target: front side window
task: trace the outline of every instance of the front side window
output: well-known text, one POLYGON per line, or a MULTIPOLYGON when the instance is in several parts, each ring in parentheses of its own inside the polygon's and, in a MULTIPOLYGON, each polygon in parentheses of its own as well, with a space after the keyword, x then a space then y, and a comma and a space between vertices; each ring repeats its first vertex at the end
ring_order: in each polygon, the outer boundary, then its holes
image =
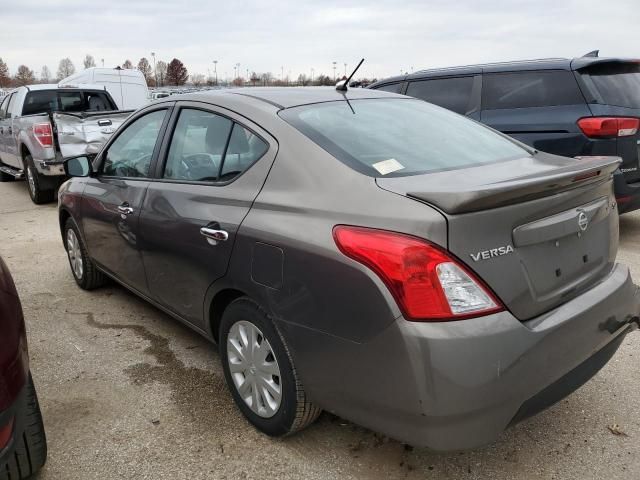
POLYGON ((259 137, 226 117, 205 111, 185 108, 181 110, 172 138, 163 177, 167 179, 201 182, 229 181, 243 172, 267 151, 268 145, 259 137))
POLYGON ((415 99, 391 98, 353 100, 349 103, 342 101, 329 102, 284 109, 278 115, 339 160, 356 170, 372 177, 388 177, 409 175, 474 166, 530 156, 530 151, 485 126, 449 111, 415 99))
POLYGON ((143 178, 148 176, 153 153, 166 112, 164 109, 149 113, 139 118, 127 126, 108 148, 104 155, 104 161, 101 173, 106 176, 111 176, 133 178, 143 178))
POLYGON ((464 114, 468 112, 471 101, 472 90, 474 78, 471 76, 466 77, 450 78, 417 81, 409 83, 407 90, 406 95, 411 96, 448 109, 460 114, 464 114))
POLYGON ((504 109, 582 104, 585 101, 580 91, 573 73, 568 71, 535 71, 531 72, 484 74, 483 79, 482 109, 504 109))

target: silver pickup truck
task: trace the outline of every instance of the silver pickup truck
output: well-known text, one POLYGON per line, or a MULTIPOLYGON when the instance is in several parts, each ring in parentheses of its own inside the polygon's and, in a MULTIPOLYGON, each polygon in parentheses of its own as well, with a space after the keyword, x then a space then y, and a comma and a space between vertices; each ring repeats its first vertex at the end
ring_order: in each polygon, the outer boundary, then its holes
POLYGON ((65 180, 63 165, 64 159, 72 156, 97 153, 100 148, 123 121, 130 115, 132 111, 118 111, 115 102, 106 90, 99 86, 77 86, 68 88, 42 84, 17 88, 4 97, 0 104, 0 181, 27 178, 29 194, 34 203, 39 204, 53 201, 57 187, 65 180))

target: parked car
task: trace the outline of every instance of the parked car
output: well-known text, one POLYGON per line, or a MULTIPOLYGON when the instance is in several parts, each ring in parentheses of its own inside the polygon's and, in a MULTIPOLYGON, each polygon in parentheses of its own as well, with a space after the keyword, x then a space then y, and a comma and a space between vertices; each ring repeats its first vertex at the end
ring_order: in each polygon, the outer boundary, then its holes
POLYGON ((43 84, 23 87, 14 90, 0 102, 0 181, 9 181, 26 177, 28 181, 28 191, 33 202, 37 204, 47 203, 54 199, 56 189, 64 179, 63 159, 76 155, 96 153, 104 142, 132 111, 117 111, 116 103, 107 91, 98 86, 87 86, 80 88, 43 84))
POLYGON ((611 178, 620 161, 617 157, 564 158, 536 151, 459 115, 415 99, 376 90, 337 91, 332 88, 250 88, 172 96, 143 108, 126 121, 92 162, 85 156, 67 160, 65 169, 72 178, 59 189, 59 224, 73 275, 79 287, 92 290, 111 278, 218 344, 224 374, 236 404, 249 421, 267 435, 288 435, 311 423, 322 409, 409 443, 441 450, 474 447, 494 440, 506 427, 556 402, 587 380, 610 359, 627 333, 638 327, 639 297, 626 266, 616 263, 618 220, 611 178))
POLYGON ((615 58, 598 58, 595 51, 584 57, 571 59, 549 59, 488 64, 426 70, 377 82, 368 88, 400 93, 422 99, 482 122, 537 149, 559 155, 574 157, 593 155, 619 155, 624 162, 613 177, 619 212, 624 213, 640 208, 640 171, 639 166, 640 138, 640 64, 638 60, 615 58))
POLYGON ((44 465, 47 455, 46 437, 36 391, 30 373, 26 334, 21 304, 13 280, 5 263, 0 257, 0 480, 19 480, 28 478, 44 465))
POLYGON ((58 85, 62 87, 66 86, 77 87, 83 84, 99 85, 107 90, 114 101, 118 110, 134 110, 143 106, 149 102, 149 90, 144 76, 141 71, 135 69, 107 68, 93 67, 78 72, 60 81, 58 85))

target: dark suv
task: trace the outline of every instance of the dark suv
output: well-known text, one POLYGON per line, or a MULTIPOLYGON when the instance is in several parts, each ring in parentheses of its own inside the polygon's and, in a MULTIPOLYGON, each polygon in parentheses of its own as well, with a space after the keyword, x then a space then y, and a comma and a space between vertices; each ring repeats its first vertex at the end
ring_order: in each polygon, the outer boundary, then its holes
POLYGON ((47 446, 43 423, 36 393, 30 373, 25 328, 21 306, 12 278, 2 259, 0 257, 0 480, 19 480, 27 478, 39 470, 44 465, 47 454, 47 446))
POLYGON ((373 84, 370 88, 405 94, 438 105, 482 122, 539 150, 559 155, 573 157, 597 155, 622 156, 623 162, 613 179, 619 212, 624 213, 640 207, 640 178, 639 161, 640 139, 640 61, 615 58, 597 58, 597 51, 580 58, 532 60, 427 70, 383 80, 373 84))

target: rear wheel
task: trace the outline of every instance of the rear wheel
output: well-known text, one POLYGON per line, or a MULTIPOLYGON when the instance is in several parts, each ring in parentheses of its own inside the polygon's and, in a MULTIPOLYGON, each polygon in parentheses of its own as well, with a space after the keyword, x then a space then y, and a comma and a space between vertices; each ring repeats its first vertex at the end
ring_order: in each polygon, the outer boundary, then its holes
POLYGON ((15 438, 16 443, 14 451, 8 457, 5 464, 0 464, 0 480, 20 480, 28 478, 40 470, 46 461, 47 453, 47 447, 45 431, 36 392, 31 376, 29 376, 26 401, 26 410, 23 433, 15 438))
POLYGON ((78 229, 72 218, 68 218, 66 222, 64 232, 64 241, 72 273, 76 282, 82 289, 91 290, 101 286, 105 284, 107 280, 106 276, 100 271, 95 266, 90 258, 84 245, 78 229))
POLYGON ((42 204, 52 202, 54 199, 55 193, 55 189, 44 189, 42 186, 41 176, 37 170, 31 155, 26 155, 24 160, 25 174, 30 197, 35 204, 42 204))
POLYGON ((310 402, 303 385, 298 375, 285 342, 268 315, 258 304, 245 296, 232 302, 224 312, 220 328, 220 355, 227 384, 237 405, 246 418, 259 430, 271 436, 284 436, 297 432, 312 423, 322 411, 310 402))

